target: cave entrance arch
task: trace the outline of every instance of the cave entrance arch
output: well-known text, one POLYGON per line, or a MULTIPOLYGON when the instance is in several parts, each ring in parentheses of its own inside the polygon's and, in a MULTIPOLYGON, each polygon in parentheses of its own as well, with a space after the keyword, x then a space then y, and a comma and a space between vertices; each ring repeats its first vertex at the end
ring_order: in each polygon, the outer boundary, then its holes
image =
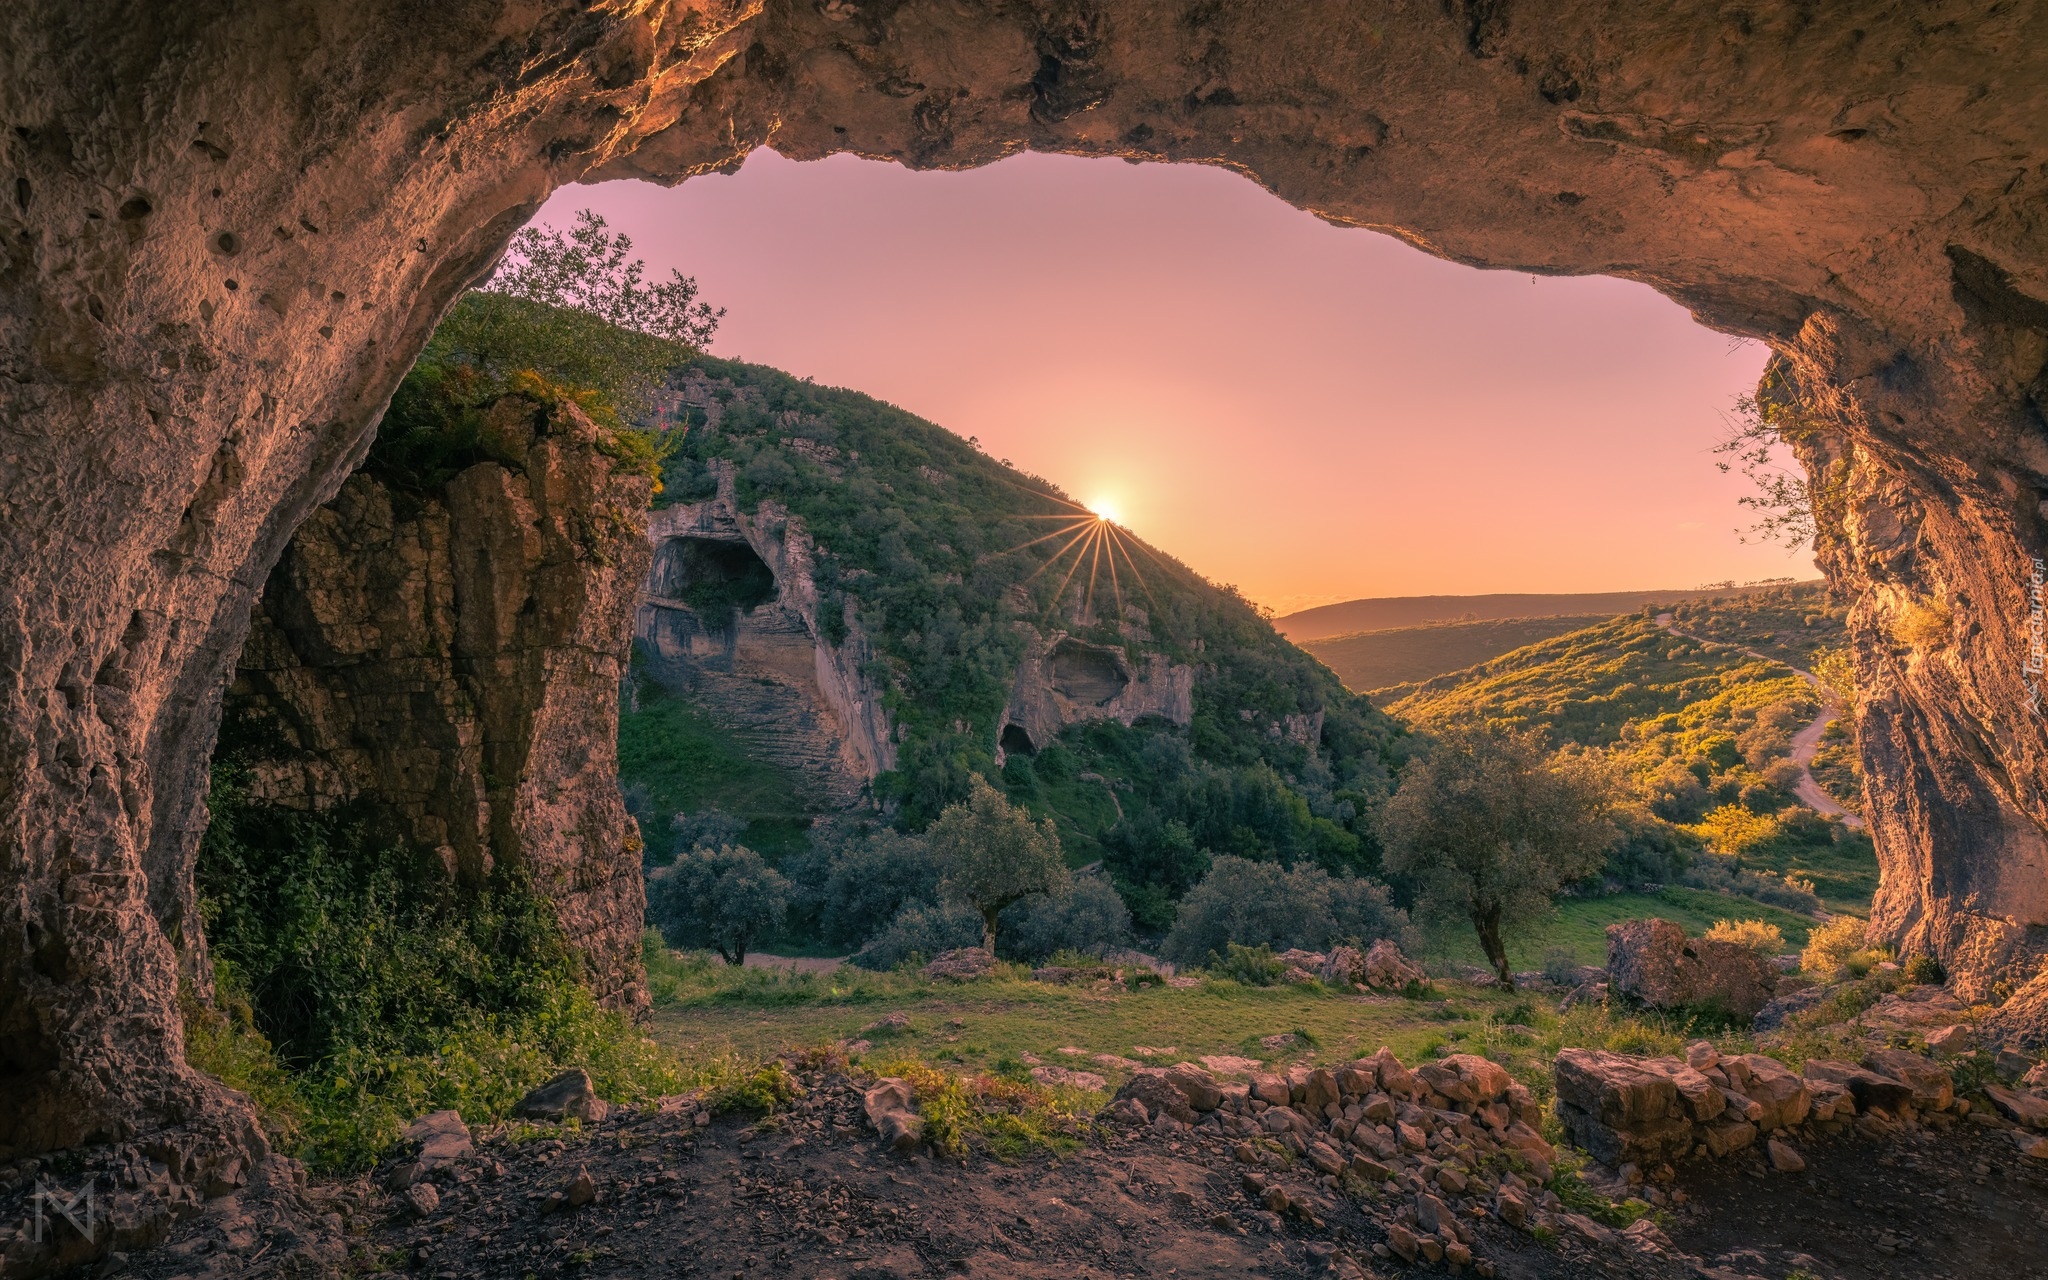
POLYGON ((736 614, 749 612, 776 599, 778 584, 773 571, 747 541, 677 535, 656 546, 650 582, 654 594, 689 607, 708 628, 729 626, 736 614))
POLYGON ((1798 4, 1536 7, 1465 0, 1367 11, 1333 0, 1167 6, 1117 0, 964 9, 954 2, 540 5, 519 15, 391 0, 350 8, 253 0, 135 15, 112 0, 25 0, 0 18, 14 73, 0 87, 12 127, 0 155, 0 350, 4 350, 0 618, 0 772, 0 868, 0 1147, 21 1154, 198 1119, 223 1135, 247 1131, 245 1108, 185 1065, 176 999, 181 973, 206 992, 204 938, 189 886, 223 678, 245 635, 252 598, 297 525, 336 489, 437 318, 556 185, 589 177, 680 179, 726 167, 765 142, 797 160, 852 150, 926 168, 979 165, 1021 148, 1231 165, 1293 205, 1476 265, 1621 276, 1650 283, 1715 328, 1768 341, 1814 408, 1806 455, 1840 498, 1820 559, 1854 604, 1865 770, 1882 785, 1871 817, 1886 870, 1875 927, 1908 948, 1934 950, 1973 992, 2030 982, 2048 943, 2048 723, 2034 715, 2029 613, 2048 514, 2048 224, 2031 213, 2048 193, 2048 7, 1959 7, 1937 26, 1890 2, 1845 0, 1820 21, 1798 4), (1952 602, 1957 625, 1931 650, 1900 643, 1896 619, 1931 600, 1952 602))

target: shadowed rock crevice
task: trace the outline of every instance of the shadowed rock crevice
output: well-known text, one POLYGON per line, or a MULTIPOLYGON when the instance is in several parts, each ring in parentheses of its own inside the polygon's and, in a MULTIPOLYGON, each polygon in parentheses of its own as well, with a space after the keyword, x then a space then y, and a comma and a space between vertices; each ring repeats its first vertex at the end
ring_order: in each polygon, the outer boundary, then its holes
POLYGON ((2047 297, 2048 9, 1977 2, 1931 10, 1849 0, 1817 22, 1804 4, 1423 5, 1365 13, 1331 0, 1186 5, 1130 0, 1048 10, 999 4, 679 0, 616 8, 242 2, 197 9, 27 0, 0 18, 10 74, 0 80, 0 557, 14 572, 0 588, 0 868, 1 1149, 61 1145, 219 1111, 216 1091, 185 1068, 176 1010, 177 956, 203 957, 199 923, 185 908, 220 697, 255 596, 294 530, 341 486, 396 383, 444 309, 555 186, 587 177, 683 178, 731 165, 760 144, 802 160, 844 150, 930 168, 987 163, 1022 148, 1227 165, 1333 223, 1383 229, 1455 261, 1528 271, 1612 274, 1652 284, 1712 326, 1771 342, 1830 429, 1807 452, 1842 482, 1820 554, 1853 610, 1870 820, 1886 870, 1878 927, 1989 993, 2024 981, 2048 943, 2048 726, 2029 709, 2026 638, 2048 465, 2038 401, 2048 350, 2030 303, 2047 297))

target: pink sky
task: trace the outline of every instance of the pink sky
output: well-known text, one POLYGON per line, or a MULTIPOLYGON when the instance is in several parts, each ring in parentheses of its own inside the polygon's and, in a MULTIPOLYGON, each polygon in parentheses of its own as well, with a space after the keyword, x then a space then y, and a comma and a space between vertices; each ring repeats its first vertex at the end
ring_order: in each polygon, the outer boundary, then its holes
POLYGON ((729 310, 713 351, 866 392, 928 418, 1088 501, 1112 504, 1122 523, 1207 575, 1281 611, 1377 595, 1638 589, 1815 573, 1809 554, 1737 541, 1744 481, 1717 472, 1710 452, 1736 395, 1755 384, 1765 350, 1707 330, 1646 286, 1605 278, 1558 279, 1479 271, 1434 259, 1387 236, 1323 224, 1225 170, 1028 154, 967 173, 921 173, 845 156, 805 165, 757 151, 738 175, 701 177, 672 190, 633 182, 564 189, 540 217, 561 227, 588 206, 631 235, 652 268, 696 275, 706 299, 729 310))

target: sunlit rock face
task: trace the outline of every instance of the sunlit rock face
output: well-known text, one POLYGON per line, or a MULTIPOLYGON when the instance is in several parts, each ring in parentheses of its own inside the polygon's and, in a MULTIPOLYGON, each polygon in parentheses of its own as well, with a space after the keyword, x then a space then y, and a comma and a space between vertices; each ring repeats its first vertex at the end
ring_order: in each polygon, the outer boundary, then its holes
POLYGON ((646 1003, 639 948, 644 902, 638 835, 617 787, 617 690, 625 668, 633 609, 649 558, 644 532, 650 481, 619 469, 580 410, 512 396, 491 407, 488 428, 507 458, 470 465, 431 493, 413 492, 361 471, 301 526, 266 586, 227 697, 252 801, 314 812, 348 804, 399 846, 435 853, 458 886, 479 886, 494 870, 517 871, 549 903, 599 999, 624 1008, 646 1003))
POLYGON ((557 184, 586 177, 686 178, 769 143, 800 159, 846 149, 918 166, 978 165, 1023 148, 1231 165, 1297 206, 1482 266, 1620 275, 1650 283, 1720 329, 1766 338, 1795 365, 1851 467, 1823 559, 1854 608, 1873 823, 1887 871, 1879 927, 1942 952, 1973 982, 2015 982, 2045 946, 2040 864, 2048 735, 2027 704, 2028 592, 2048 478, 2040 405, 2048 346, 2048 9, 2001 4, 1575 3, 1458 0, 1364 7, 1332 0, 998 4, 967 0, 781 0, 453 6, 402 1, 240 0, 206 7, 22 0, 5 11, 0 229, 0 595, 0 882, 0 1147, 60 1146, 227 1106, 184 1065, 174 1000, 181 952, 205 989, 188 883, 219 699, 256 593, 290 534, 351 470, 387 396, 441 311, 557 184), (1902 649, 1895 624, 1907 598, 1948 603, 1948 641, 1902 649))

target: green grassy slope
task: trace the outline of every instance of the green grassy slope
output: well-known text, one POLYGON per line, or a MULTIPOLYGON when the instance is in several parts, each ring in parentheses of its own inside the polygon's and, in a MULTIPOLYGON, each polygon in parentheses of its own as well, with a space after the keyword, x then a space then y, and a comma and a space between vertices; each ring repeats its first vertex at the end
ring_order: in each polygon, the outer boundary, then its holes
MULTIPOLYGON (((774 764, 748 755, 728 734, 684 700, 669 695, 648 680, 639 684, 636 708, 621 708, 618 746, 620 775, 626 787, 643 791, 646 803, 634 806, 652 814, 700 813, 713 807, 744 823, 744 839, 754 849, 772 857, 801 849, 814 815, 804 801, 798 780, 774 764)), ((650 847, 665 848, 667 832, 645 832, 650 847)))
MULTIPOLYGON (((1876 886, 1876 858, 1868 837, 1821 821, 1796 801, 1791 788, 1797 772, 1785 759, 1792 735, 1820 712, 1821 698, 1784 663, 1808 664, 1843 642, 1842 615, 1813 584, 1675 604, 1676 626, 1705 642, 1658 627, 1656 606, 1533 644, 1468 668, 1423 682, 1389 705, 1389 712, 1422 726, 1468 722, 1542 731, 1554 745, 1595 751, 1618 770, 1651 821, 1672 841, 1732 867, 1807 880, 1827 910, 1865 913, 1876 886)), ((1820 776, 1830 787, 1861 786, 1839 759, 1820 776)), ((1848 754, 1839 738, 1830 743, 1837 756, 1848 754)))
POLYGON ((1300 642, 1302 648, 1327 664, 1350 689, 1363 693, 1411 685, 1481 663, 1510 651, 1597 623, 1606 615, 1564 615, 1549 617, 1447 622, 1363 632, 1300 642))

